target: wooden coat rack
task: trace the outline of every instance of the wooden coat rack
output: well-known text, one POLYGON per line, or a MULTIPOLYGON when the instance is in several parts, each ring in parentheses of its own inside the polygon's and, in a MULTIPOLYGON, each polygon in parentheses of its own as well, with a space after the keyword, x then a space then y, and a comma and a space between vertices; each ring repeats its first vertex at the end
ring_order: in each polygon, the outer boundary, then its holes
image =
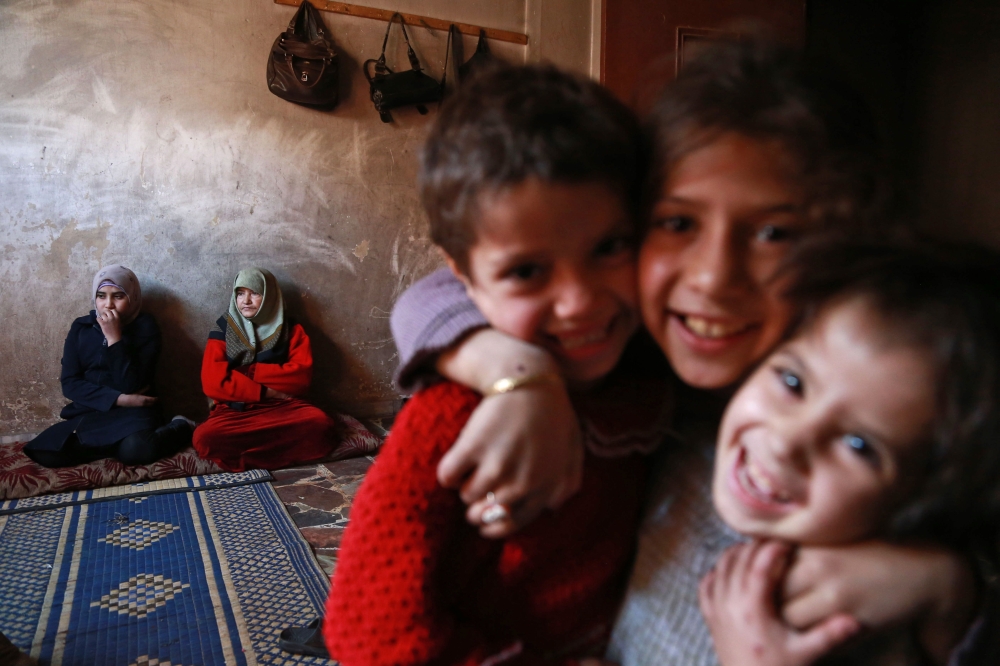
MULTIPOLYGON (((527 46, 528 38, 526 34, 491 28, 483 28, 469 24, 455 23, 445 20, 401 12, 398 12, 407 24, 414 25, 421 25, 438 30, 447 31, 451 25, 455 25, 461 33, 469 35, 478 36, 481 29, 485 31, 487 38, 527 46)), ((396 12, 340 2, 317 0, 311 0, 316 8, 323 11, 384 21, 388 21, 396 12)), ((273 0, 277 4, 299 7, 301 0, 273 0)))

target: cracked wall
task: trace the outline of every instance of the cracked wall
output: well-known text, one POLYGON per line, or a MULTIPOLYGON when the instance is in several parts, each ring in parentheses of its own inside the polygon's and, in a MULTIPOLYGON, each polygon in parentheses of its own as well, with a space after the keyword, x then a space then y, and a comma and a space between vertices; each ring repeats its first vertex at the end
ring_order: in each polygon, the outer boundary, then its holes
MULTIPOLYGON (((226 307, 232 278, 242 266, 259 265, 271 269, 282 284, 290 313, 307 326, 316 356, 313 397, 320 405, 367 416, 391 411, 398 396, 390 383, 397 356, 388 331, 388 314, 397 296, 414 280, 437 266, 415 190, 416 159, 429 118, 411 109, 394 112, 396 123, 383 125, 369 102, 360 62, 377 56, 386 24, 366 19, 323 14, 340 51, 341 105, 327 113, 292 105, 268 93, 264 72, 270 45, 295 11, 266 0, 230 3, 193 0, 154 3, 125 0, 13 0, 0 6, 0 318, 6 323, 0 332, 0 434, 34 432, 54 422, 64 402, 58 381, 62 343, 73 319, 91 310, 90 279, 101 264, 124 263, 139 275, 146 309, 157 317, 165 338, 157 384, 166 410, 203 418, 207 412, 197 376, 206 333, 226 307)), ((518 31, 525 30, 525 0, 397 1, 392 8, 518 31)), ((446 33, 411 27, 412 43, 433 76, 441 74, 446 33)), ((533 57, 525 47, 493 42, 493 51, 514 62, 533 57)), ((390 63, 406 63, 398 27, 389 41, 390 63)), ((583 62, 581 54, 567 52, 568 60, 583 62)), ((470 37, 464 46, 467 57, 475 47, 470 37)))

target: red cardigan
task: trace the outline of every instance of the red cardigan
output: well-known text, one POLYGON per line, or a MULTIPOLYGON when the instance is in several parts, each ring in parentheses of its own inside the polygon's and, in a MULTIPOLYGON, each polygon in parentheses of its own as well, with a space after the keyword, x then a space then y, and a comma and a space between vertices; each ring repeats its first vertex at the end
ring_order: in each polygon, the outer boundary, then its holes
POLYGON ((301 325, 295 324, 290 333, 287 362, 283 363, 257 363, 230 369, 226 356, 226 341, 211 338, 207 341, 201 372, 202 387, 205 395, 217 402, 262 402, 266 387, 294 396, 301 396, 307 394, 311 382, 313 361, 309 339, 301 325))
POLYGON ((616 457, 599 457, 587 452, 582 490, 557 511, 548 513, 506 541, 484 539, 464 519, 465 508, 456 491, 440 488, 436 478, 437 463, 453 443, 480 399, 476 393, 452 383, 441 383, 416 394, 398 416, 391 433, 357 495, 342 544, 325 615, 324 634, 331 655, 346 666, 385 664, 498 664, 573 663, 573 658, 602 653, 616 612, 631 561, 644 486, 645 458, 622 449, 642 441, 647 450, 661 439, 662 428, 636 437, 635 409, 604 399, 605 417, 585 425, 585 435, 606 452, 617 448, 616 457), (608 432, 608 424, 617 420, 634 427, 627 436, 602 437, 597 431, 608 432))

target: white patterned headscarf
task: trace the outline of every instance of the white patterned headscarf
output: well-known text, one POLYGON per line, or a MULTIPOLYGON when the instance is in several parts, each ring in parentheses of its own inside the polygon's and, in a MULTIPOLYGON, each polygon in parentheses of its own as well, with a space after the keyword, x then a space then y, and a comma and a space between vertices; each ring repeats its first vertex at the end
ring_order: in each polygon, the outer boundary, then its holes
POLYGON ((257 354, 272 348, 280 341, 284 322, 284 309, 281 291, 274 276, 266 269, 250 268, 239 271, 233 285, 229 308, 227 313, 226 350, 227 357, 239 365, 248 365, 253 363, 257 354), (257 313, 251 318, 244 317, 237 306, 236 293, 237 288, 245 288, 262 295, 261 305, 257 313))

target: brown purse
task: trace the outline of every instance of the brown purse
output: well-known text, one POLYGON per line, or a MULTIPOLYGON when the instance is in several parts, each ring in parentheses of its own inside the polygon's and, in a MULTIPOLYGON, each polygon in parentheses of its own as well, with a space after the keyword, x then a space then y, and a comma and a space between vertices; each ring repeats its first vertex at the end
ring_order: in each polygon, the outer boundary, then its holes
POLYGON ((267 65, 267 83, 270 91, 285 100, 304 105, 327 108, 331 108, 338 103, 338 59, 319 11, 307 0, 303 1, 287 28, 279 35, 272 46, 267 65))

